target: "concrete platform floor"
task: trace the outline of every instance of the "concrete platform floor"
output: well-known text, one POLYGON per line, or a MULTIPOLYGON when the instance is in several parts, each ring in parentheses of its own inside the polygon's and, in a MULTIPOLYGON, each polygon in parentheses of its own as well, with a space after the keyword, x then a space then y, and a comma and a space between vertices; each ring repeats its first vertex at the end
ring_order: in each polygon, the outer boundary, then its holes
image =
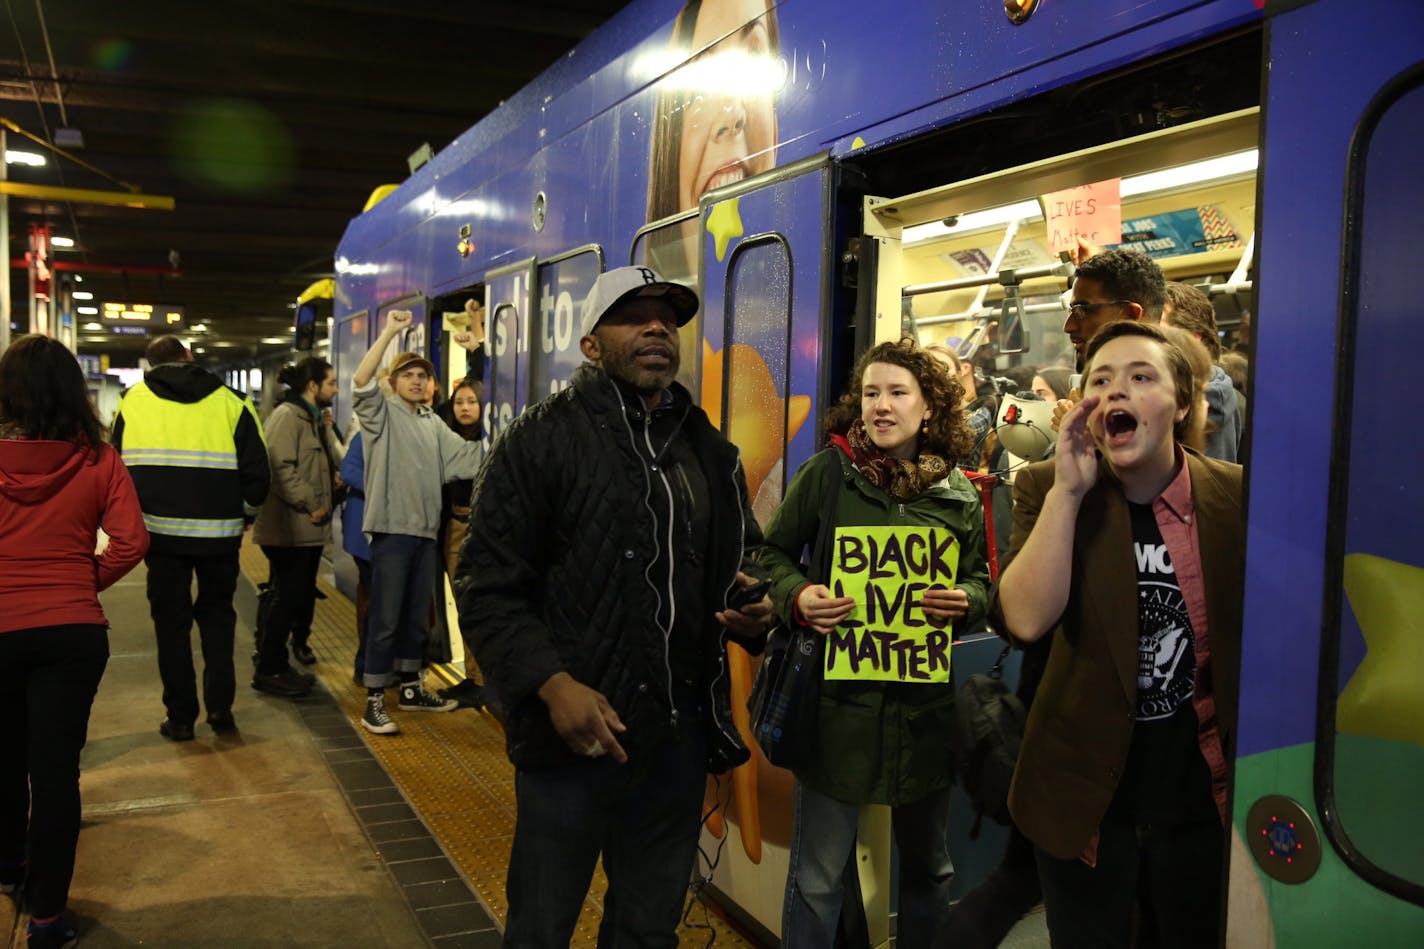
MULTIPOLYGON (((424 947, 431 945, 398 884, 374 850, 306 721, 325 706, 339 716, 328 700, 301 704, 257 694, 248 687, 250 629, 239 621, 235 715, 240 731, 219 737, 199 719, 196 741, 174 744, 157 733, 164 714, 142 566, 104 594, 103 603, 111 624, 111 656, 90 720, 81 781, 84 815, 70 904, 85 948, 322 946, 424 947)), ((24 924, 11 899, 0 897, 0 946, 25 947, 24 924)))

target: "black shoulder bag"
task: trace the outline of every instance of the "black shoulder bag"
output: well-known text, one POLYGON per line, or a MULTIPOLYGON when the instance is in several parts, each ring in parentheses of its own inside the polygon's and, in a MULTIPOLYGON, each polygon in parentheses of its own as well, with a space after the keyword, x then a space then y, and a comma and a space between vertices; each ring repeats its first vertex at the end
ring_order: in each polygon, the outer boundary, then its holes
MULTIPOLYGON (((753 735, 767 758, 773 765, 794 770, 809 763, 814 756, 819 698, 824 662, 825 636, 788 619, 777 625, 769 635, 766 649, 748 700, 753 735)), ((831 547, 835 527, 836 506, 842 481, 838 465, 829 478, 807 576, 814 583, 829 580, 831 547)))
POLYGON ((959 689, 955 699, 957 732, 954 744, 957 773, 962 786, 972 801, 976 816, 970 839, 977 838, 982 820, 986 816, 1002 825, 1010 823, 1008 796, 1026 723, 1027 712, 1023 702, 1002 682, 1003 667, 1012 647, 1006 645, 989 673, 971 675, 959 689))

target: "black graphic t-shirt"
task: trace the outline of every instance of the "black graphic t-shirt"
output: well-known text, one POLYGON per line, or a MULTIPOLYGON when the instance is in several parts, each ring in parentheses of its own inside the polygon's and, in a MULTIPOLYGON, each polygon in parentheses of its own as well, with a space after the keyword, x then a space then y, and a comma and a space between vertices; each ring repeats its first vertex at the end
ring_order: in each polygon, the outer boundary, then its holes
POLYGON ((1137 719, 1127 765, 1108 814, 1115 818, 1140 823, 1195 817, 1198 810, 1215 806, 1211 796, 1210 773, 1198 743, 1198 721, 1193 701, 1196 668, 1195 641, 1187 606, 1151 506, 1129 504, 1137 575, 1138 648, 1137 719))

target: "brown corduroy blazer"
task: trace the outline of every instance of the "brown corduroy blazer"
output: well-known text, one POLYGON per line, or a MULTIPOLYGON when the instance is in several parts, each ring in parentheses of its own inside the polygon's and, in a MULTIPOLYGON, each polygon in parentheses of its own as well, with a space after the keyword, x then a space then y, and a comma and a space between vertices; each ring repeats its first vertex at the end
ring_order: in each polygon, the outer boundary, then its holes
MULTIPOLYGON (((1061 860, 1076 857, 1086 848, 1110 804, 1126 762, 1136 718, 1138 647, 1137 581, 1128 504, 1121 487, 1104 462, 1097 483, 1084 498, 1076 523, 1069 602, 1054 631, 1048 666, 1033 703, 1010 794, 1010 808, 1017 826, 1042 849, 1061 860)), ((1216 461, 1187 450, 1207 605, 1211 676, 1223 746, 1230 767, 1234 745, 1240 664, 1245 530, 1241 502, 1242 468, 1238 465, 1216 461)), ((1032 529, 1055 474, 1052 460, 1022 469, 1014 483, 1014 519, 1010 549, 1001 566, 1007 569, 1032 529)), ((995 629, 1012 640, 1003 618, 997 582, 990 592, 989 615, 995 629)))

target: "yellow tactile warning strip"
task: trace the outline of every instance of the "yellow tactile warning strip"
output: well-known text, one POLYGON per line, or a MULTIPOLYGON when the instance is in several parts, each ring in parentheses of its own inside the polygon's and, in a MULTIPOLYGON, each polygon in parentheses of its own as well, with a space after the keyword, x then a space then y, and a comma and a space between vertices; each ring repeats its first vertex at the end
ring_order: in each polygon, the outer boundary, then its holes
MULTIPOLYGON (((503 924, 508 909, 504 886, 514 826, 514 770, 505 757, 503 731, 489 714, 465 709, 443 714, 401 712, 390 706, 403 732, 397 736, 372 736, 355 724, 368 746, 450 856, 451 861, 503 924)), ((309 644, 319 659, 313 671, 354 725, 364 711, 366 690, 353 681, 352 672, 356 644, 354 604, 328 583, 317 582, 326 599, 318 600, 309 644)), ((723 921, 694 908, 692 923, 679 930, 681 946, 705 946, 714 938, 717 947, 745 947, 752 946, 723 921)), ((607 878, 598 868, 570 945, 574 947, 595 947, 607 878)), ((268 564, 260 548, 245 541, 241 554, 242 570, 254 585, 268 580, 268 564)), ((431 681, 432 689, 444 685, 431 681)))

